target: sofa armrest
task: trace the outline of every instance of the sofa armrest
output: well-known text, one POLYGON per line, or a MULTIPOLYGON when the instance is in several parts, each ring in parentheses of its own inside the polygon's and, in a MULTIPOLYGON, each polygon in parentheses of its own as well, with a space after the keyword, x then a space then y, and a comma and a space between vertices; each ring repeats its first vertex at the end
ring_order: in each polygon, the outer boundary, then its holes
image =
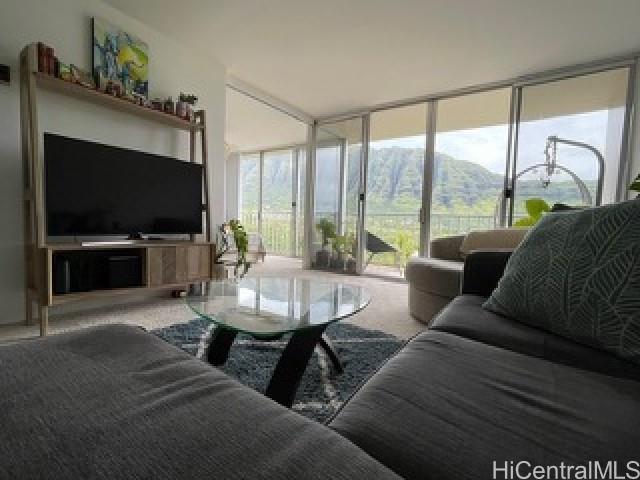
POLYGON ((456 236, 451 236, 434 239, 430 243, 430 257, 444 260, 461 261, 462 259, 460 252, 460 248, 466 236, 467 235, 454 235, 456 236))
POLYGON ((504 272, 507 262, 513 251, 512 249, 497 249, 495 250, 479 250, 470 252, 465 259, 462 283, 462 294, 469 294, 489 297, 497 285, 504 272))

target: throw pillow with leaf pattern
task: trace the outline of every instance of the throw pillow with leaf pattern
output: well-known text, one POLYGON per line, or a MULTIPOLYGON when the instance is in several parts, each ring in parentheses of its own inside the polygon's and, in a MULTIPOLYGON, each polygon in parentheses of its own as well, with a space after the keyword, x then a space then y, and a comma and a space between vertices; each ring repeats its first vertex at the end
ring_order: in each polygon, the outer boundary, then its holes
POLYGON ((546 213, 513 254, 497 287, 483 306, 490 311, 510 317, 524 323, 550 331, 578 342, 608 351, 640 365, 640 199, 574 212, 546 213))

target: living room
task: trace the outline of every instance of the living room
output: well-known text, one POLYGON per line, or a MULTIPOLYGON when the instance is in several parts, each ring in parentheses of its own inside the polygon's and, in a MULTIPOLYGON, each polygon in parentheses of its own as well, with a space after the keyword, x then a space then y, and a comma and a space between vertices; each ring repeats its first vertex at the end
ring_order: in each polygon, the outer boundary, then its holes
POLYGON ((350 2, 232 1, 7 0, 0 18, 0 147, 3 232, 0 253, 0 478, 640 478, 640 109, 636 108, 640 92, 640 3, 634 0, 541 0, 350 2))

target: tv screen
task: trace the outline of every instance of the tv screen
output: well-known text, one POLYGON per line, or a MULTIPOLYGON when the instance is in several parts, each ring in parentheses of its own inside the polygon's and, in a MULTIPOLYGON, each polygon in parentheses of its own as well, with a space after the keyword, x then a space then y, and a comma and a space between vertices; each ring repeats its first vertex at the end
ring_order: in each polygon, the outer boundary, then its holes
POLYGON ((47 232, 49 236, 158 234, 186 234, 202 232, 202 166, 167 157, 45 133, 44 140, 45 190, 46 194, 47 232))

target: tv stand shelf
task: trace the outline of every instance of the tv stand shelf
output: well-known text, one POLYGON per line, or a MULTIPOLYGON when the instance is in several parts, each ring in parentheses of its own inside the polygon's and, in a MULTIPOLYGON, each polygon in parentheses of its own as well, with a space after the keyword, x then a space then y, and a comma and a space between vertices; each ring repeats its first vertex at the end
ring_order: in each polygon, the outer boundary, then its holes
POLYGON ((193 122, 114 97, 102 92, 38 72, 37 44, 33 43, 23 49, 20 56, 20 90, 21 136, 24 179, 23 183, 25 275, 25 309, 26 323, 31 324, 34 319, 34 307, 36 305, 41 335, 47 335, 49 308, 58 305, 118 295, 139 293, 161 289, 180 289, 212 279, 214 275, 208 181, 206 123, 205 110, 197 111, 193 122), (48 237, 45 204, 45 180, 42 148, 44 136, 38 125, 38 97, 41 89, 95 104, 187 133, 189 137, 189 161, 203 165, 203 235, 189 235, 189 240, 140 240, 119 244, 106 244, 52 243, 48 237), (96 272, 88 271, 96 277, 76 283, 72 289, 69 275, 76 275, 84 255, 86 262, 97 261, 96 272), (62 274, 55 261, 67 256, 62 274), (64 289, 60 289, 60 275, 67 279, 64 289), (104 258, 114 251, 113 258, 104 258))
POLYGON ((204 242, 142 242, 130 245, 110 245, 86 247, 79 244, 59 244, 46 247, 47 269, 53 280, 47 293, 47 306, 51 306, 115 295, 139 293, 148 290, 167 290, 185 289, 190 285, 207 281, 212 279, 213 270, 212 261, 214 257, 213 244, 204 242), (123 287, 85 285, 79 286, 79 279, 86 273, 82 267, 88 264, 96 270, 90 259, 100 254, 99 262, 107 260, 109 252, 140 257, 139 269, 136 273, 140 281, 138 285, 123 287), (66 271, 67 282, 81 291, 55 292, 57 272, 62 270, 56 267, 57 262, 68 261, 70 256, 76 260, 66 271))
POLYGON ((203 128, 203 124, 188 121, 176 116, 148 108, 108 94, 71 82, 67 81, 39 72, 32 72, 37 86, 42 88, 78 98, 131 114, 172 127, 188 131, 197 131, 203 128))

